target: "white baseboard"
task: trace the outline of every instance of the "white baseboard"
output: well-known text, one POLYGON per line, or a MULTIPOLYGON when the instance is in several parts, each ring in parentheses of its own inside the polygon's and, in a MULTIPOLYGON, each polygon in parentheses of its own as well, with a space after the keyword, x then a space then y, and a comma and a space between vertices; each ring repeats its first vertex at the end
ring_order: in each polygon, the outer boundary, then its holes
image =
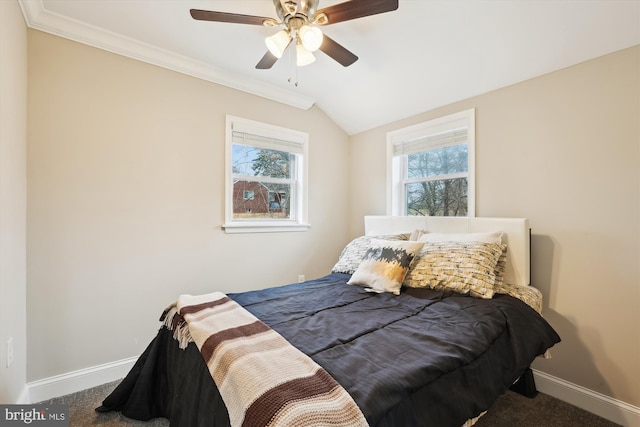
POLYGON ((532 369, 537 389, 541 392, 556 398, 621 425, 625 427, 636 427, 640 426, 640 408, 602 394, 559 378, 534 369, 532 369))
POLYGON ((31 403, 35 403, 47 400, 83 390, 120 379, 125 377, 135 363, 138 358, 137 356, 118 361, 92 367, 28 383, 28 396, 27 400, 31 403))
MULTIPOLYGON (((538 391, 559 399, 626 427, 635 427, 640 426, 640 408, 540 371, 532 369, 538 391)), ((124 378, 134 365, 138 357, 133 357, 32 382, 27 385, 28 388, 22 401, 34 403, 76 392, 124 378)))
POLYGON ((21 405, 29 404, 29 388, 27 384, 25 384, 22 391, 19 396, 18 401, 14 403, 16 404, 21 405))

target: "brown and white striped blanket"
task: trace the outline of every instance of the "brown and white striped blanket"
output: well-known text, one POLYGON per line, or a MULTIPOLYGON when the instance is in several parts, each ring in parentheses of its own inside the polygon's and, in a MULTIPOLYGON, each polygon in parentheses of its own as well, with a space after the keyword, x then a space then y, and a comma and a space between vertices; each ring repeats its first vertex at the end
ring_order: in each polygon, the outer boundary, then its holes
POLYGON ((368 426, 366 419, 349 394, 320 366, 277 333, 223 293, 216 292, 200 296, 182 295, 177 302, 168 308, 163 316, 164 324, 174 330, 174 335, 185 346, 192 338, 200 351, 227 407, 232 426, 368 426))

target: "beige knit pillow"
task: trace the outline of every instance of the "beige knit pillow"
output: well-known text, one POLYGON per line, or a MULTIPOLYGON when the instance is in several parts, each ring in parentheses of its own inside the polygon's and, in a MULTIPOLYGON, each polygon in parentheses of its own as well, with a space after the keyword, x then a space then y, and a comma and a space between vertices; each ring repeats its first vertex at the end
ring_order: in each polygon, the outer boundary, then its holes
MULTIPOLYGON (((501 231, 487 232, 453 233, 432 233, 426 230, 415 230, 411 236, 418 236, 413 240, 436 243, 445 242, 468 242, 473 241, 489 243, 503 243, 503 234, 501 231)), ((504 282, 504 276, 506 268, 506 264, 507 246, 505 245, 501 256, 495 270, 496 281, 495 285, 502 285, 504 282)))
POLYGON ((426 243, 420 252, 414 265, 405 278, 404 285, 411 287, 425 287, 437 290, 448 290, 477 297, 488 299, 493 297, 496 280, 496 270, 506 245, 499 243, 471 242, 452 242, 426 243))

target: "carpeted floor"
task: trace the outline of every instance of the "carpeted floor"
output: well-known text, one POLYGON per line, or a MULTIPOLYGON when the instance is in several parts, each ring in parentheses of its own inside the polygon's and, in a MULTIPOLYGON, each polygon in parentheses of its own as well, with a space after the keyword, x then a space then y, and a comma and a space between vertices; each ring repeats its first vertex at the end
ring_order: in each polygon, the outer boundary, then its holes
POLYGON ((610 421, 550 396, 542 393, 533 398, 527 398, 509 390, 495 402, 486 414, 476 423, 475 427, 605 427, 620 426, 610 421))
MULTIPOLYGON (((616 424, 578 408, 544 394, 540 393, 534 398, 530 399, 509 391, 496 401, 487 414, 481 418, 475 426, 480 427, 616 427, 616 424)), ((94 409, 99 406, 104 398, 114 389, 118 382, 113 382, 72 394, 53 399, 42 403, 69 405, 70 427, 93 426, 113 427, 118 426, 165 427, 169 425, 168 420, 161 418, 143 422, 130 419, 116 412, 102 413, 97 413, 94 409)))

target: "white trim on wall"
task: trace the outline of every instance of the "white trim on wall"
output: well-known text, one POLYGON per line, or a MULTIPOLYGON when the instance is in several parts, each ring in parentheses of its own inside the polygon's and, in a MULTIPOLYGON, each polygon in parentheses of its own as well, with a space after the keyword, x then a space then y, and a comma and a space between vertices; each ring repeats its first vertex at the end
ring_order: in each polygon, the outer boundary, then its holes
POLYGON ((19 396, 18 401, 14 402, 11 402, 20 405, 29 404, 30 400, 29 399, 29 388, 28 384, 25 384, 19 396))
POLYGON ((536 385, 538 391, 556 398, 616 423, 626 427, 631 427, 640 426, 640 408, 602 394, 559 378, 534 369, 532 369, 536 385))
POLYGON ((49 11, 45 8, 41 0, 18 0, 28 27, 137 60, 168 69, 218 84, 306 110, 310 108, 315 104, 316 100, 298 92, 286 90, 244 77, 240 79, 234 74, 207 64, 118 34, 65 17, 49 11))
POLYGON ((27 400, 31 403, 35 403, 66 395, 114 381, 124 378, 134 365, 138 358, 137 356, 96 366, 67 373, 28 383, 28 396, 27 400))
MULTIPOLYGON (((640 408, 534 369, 532 369, 538 391, 559 399, 626 427, 640 426, 640 408)), ((124 378, 134 365, 138 357, 129 358, 36 381, 29 383, 27 397, 21 403, 35 403, 94 387, 124 378)))

